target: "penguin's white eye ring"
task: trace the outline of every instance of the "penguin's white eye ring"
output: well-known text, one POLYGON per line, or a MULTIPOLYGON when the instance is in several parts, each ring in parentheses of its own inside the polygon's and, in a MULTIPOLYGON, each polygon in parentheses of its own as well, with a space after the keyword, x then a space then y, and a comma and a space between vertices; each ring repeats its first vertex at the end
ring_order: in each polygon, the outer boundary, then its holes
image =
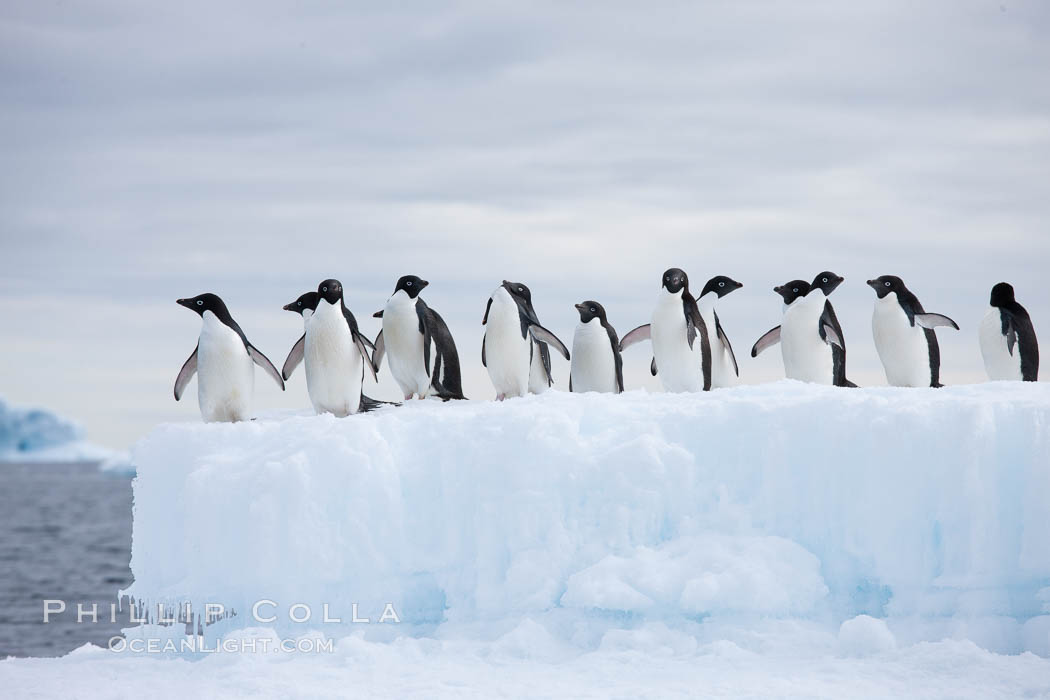
POLYGON ((518 291, 524 293, 524 288, 519 286, 518 291))
POLYGON ((322 290, 324 292, 328 292, 327 287, 323 287, 322 290))
POLYGON ((406 284, 406 286, 412 286, 412 282, 411 281, 407 281, 406 284))
POLYGON ((792 291, 793 293, 797 293, 798 291, 798 289, 797 288, 793 288, 792 291))
POLYGON ((822 278, 823 283, 827 283, 828 282, 828 278, 824 277, 826 278, 822 278))
POLYGON ((197 300, 197 302, 196 302, 198 306, 202 306, 203 305, 203 301, 201 300, 197 300))
POLYGON ((725 283, 723 282, 719 282, 718 285, 720 287, 724 287, 725 285, 725 283))
POLYGON ((590 311, 593 313, 596 313, 596 308, 594 307, 590 307, 590 311))
POLYGON ((890 287, 891 285, 892 284, 888 281, 887 281, 884 283, 886 287, 890 287))

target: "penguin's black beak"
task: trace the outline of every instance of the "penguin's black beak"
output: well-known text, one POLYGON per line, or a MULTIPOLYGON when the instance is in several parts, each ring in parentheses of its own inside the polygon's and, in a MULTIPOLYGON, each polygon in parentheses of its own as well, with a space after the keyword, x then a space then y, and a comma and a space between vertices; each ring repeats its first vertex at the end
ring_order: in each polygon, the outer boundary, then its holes
POLYGON ((873 287, 871 288, 875 288, 877 285, 877 280, 867 280, 866 283, 867 285, 873 287))
POLYGON ((374 318, 383 318, 384 311, 382 310, 376 312, 372 315, 373 317, 374 318))
POLYGON ((296 311, 295 306, 295 302, 293 302, 283 306, 282 309, 288 311, 296 311))
POLYGON ((419 289, 421 290, 429 285, 429 281, 424 280, 420 280, 419 283, 419 289))
POLYGON ((779 294, 782 292, 783 288, 782 286, 777 286, 773 288, 773 290, 774 292, 779 294))
POLYGON ((583 311, 585 309, 585 305, 580 303, 574 304, 575 308, 579 311, 583 311))
POLYGON ((177 304, 187 308, 192 308, 192 300, 183 298, 175 300, 177 304))

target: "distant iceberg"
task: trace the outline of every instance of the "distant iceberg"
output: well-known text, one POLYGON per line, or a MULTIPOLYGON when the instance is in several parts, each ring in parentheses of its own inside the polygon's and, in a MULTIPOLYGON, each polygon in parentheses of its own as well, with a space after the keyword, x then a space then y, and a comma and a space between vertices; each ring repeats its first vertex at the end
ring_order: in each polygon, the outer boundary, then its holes
POLYGON ((0 462, 52 462, 59 463, 82 462, 98 462, 105 471, 122 472, 133 471, 128 453, 112 450, 89 442, 85 439, 82 427, 70 419, 44 409, 13 406, 0 397, 0 462))

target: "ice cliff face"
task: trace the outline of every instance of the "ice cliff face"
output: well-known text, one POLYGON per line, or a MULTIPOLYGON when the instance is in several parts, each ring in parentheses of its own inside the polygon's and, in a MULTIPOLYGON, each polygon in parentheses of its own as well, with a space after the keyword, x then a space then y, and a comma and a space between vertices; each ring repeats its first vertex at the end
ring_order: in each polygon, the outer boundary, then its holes
POLYGON ((236 424, 172 424, 159 427, 137 445, 132 595, 153 602, 221 602, 239 611, 224 628, 253 625, 247 610, 259 599, 310 605, 318 625, 323 602, 348 619, 351 604, 374 619, 392 602, 406 630, 542 614, 576 621, 567 638, 585 644, 591 620, 606 626, 779 618, 837 625, 862 613, 888 622, 903 642, 962 635, 997 651, 1050 650, 1050 386, 1000 383, 937 390, 880 388, 847 390, 785 382, 697 394, 576 395, 557 392, 505 402, 421 402, 345 419, 298 416, 236 424))

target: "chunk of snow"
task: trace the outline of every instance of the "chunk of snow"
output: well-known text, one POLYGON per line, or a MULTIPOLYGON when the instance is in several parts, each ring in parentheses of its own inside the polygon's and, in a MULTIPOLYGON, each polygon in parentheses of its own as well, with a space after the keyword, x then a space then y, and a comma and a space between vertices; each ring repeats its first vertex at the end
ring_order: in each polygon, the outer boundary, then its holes
POLYGON ((840 649, 844 654, 854 656, 866 656, 896 649, 896 640, 885 621, 866 615, 859 615, 842 623, 839 632, 839 643, 840 649))
MULTIPOLYGON (((885 388, 846 390, 787 382, 697 394, 547 394, 502 402, 412 402, 396 409, 338 419, 328 416, 292 416, 234 424, 172 424, 160 426, 137 445, 131 595, 145 601, 224 603, 239 615, 209 628, 209 635, 255 623, 248 612, 256 600, 273 599, 280 628, 294 602, 311 606, 317 628, 323 602, 346 621, 353 603, 369 621, 368 639, 385 634, 375 620, 390 602, 402 621, 397 634, 422 634, 438 625, 522 620, 558 610, 574 620, 558 633, 585 646, 597 646, 610 624, 626 629, 658 621, 671 626, 712 619, 749 620, 769 615, 834 624, 827 634, 833 648, 838 621, 859 615, 918 621, 907 628, 914 641, 971 633, 995 650, 1025 650, 1024 623, 1044 611, 1039 592, 1050 585, 1050 386, 1036 383, 1000 383, 933 390, 885 388)), ((746 634, 727 637, 747 648, 746 634)))

